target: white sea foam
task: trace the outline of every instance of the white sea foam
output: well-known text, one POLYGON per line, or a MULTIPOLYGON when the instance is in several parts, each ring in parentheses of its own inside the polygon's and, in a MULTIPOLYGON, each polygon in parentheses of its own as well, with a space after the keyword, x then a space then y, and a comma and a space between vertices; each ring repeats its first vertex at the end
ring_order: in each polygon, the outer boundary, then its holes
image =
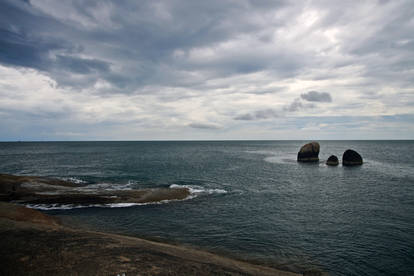
POLYGON ((191 195, 183 199, 176 199, 156 201, 152 202, 138 203, 119 203, 97 204, 90 204, 86 205, 80 204, 28 204, 24 205, 29 208, 41 210, 66 210, 84 208, 90 208, 94 207, 99 208, 122 208, 134 206, 155 205, 171 203, 172 202, 183 201, 191 199, 195 197, 194 195, 190 194, 191 195))
POLYGON ((137 205, 141 205, 138 203, 115 203, 113 204, 92 204, 88 205, 74 204, 26 204, 25 206, 29 208, 41 210, 66 210, 84 208, 98 207, 99 208, 114 208, 129 207, 137 205))
POLYGON ((195 196, 205 194, 223 194, 227 193, 227 191, 223 189, 213 189, 205 188, 200 186, 194 185, 185 185, 173 184, 168 187, 173 188, 187 188, 189 191, 191 195, 195 196))
POLYGON ((189 197, 183 199, 163 200, 154 202, 138 203, 120 203, 98 204, 91 204, 87 205, 77 204, 26 204, 25 206, 29 208, 41 210, 66 210, 84 208, 93 208, 91 207, 100 208, 122 208, 135 206, 154 205, 166 204, 172 202, 188 200, 194 197, 189 196, 189 197))
MULTIPOLYGON (((85 207, 81 205, 69 204, 25 204, 25 206, 32 209, 45 210, 66 210, 79 208, 83 208, 85 207)), ((90 207, 92 207, 91 205, 90 207)))
POLYGON ((129 182, 125 184, 104 183, 90 184, 83 187, 74 188, 74 190, 81 192, 88 192, 107 191, 111 191, 118 190, 116 191, 123 190, 130 190, 134 189, 132 187, 133 183, 129 182))
POLYGON ((87 183, 87 182, 81 179, 74 177, 60 177, 59 179, 70 182, 77 184, 83 184, 87 183))
MULTIPOLYGON (((111 183, 104 183, 106 182, 101 183, 89 184, 81 187, 73 188, 73 190, 83 192, 105 191, 122 190, 132 190, 134 185, 136 185, 136 181, 130 180, 126 183, 121 184, 111 183)), ((84 180, 74 177, 60 177, 59 179, 77 184, 87 184, 88 182, 84 180)))
POLYGON ((296 163, 296 159, 295 158, 297 153, 295 152, 286 152, 267 150, 259 150, 255 151, 245 151, 246 153, 263 155, 264 156, 263 160, 266 162, 279 164, 283 164, 296 163))

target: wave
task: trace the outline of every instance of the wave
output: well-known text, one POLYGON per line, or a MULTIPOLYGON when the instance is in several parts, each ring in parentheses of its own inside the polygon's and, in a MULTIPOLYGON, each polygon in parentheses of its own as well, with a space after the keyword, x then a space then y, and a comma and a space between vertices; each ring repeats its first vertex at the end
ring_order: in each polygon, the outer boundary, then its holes
POLYGON ((59 177, 57 178, 65 181, 70 182, 77 184, 87 184, 88 182, 84 180, 74 177, 59 177))
POLYGON ((173 184, 168 187, 170 188, 187 188, 189 191, 191 195, 196 196, 205 194, 209 195, 214 194, 226 194, 227 192, 226 190, 222 189, 213 189, 205 188, 200 186, 194 185, 185 185, 173 184))
POLYGON ((163 200, 155 202, 137 203, 120 203, 98 204, 90 204, 86 205, 82 204, 25 204, 26 207, 39 210, 67 210, 85 208, 123 208, 135 206, 154 205, 166 204, 171 202, 184 201, 194 197, 189 196, 189 197, 182 199, 163 200))

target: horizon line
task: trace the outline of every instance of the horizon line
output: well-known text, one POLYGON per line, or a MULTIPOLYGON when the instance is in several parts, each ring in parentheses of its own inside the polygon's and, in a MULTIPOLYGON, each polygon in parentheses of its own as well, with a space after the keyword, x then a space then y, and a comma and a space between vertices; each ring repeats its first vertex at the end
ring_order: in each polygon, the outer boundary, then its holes
POLYGON ((414 138, 410 138, 404 139, 406 138, 399 139, 393 138, 395 139, 192 139, 194 140, 188 139, 164 139, 142 140, 4 140, 0 140, 0 143, 21 143, 42 142, 230 142, 235 141, 233 142, 242 141, 414 141, 414 138))

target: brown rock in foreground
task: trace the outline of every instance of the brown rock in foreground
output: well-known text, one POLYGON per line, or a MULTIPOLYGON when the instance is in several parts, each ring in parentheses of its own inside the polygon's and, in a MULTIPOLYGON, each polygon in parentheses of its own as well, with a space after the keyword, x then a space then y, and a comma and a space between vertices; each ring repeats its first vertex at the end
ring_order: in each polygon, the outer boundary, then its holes
POLYGON ((291 276, 300 274, 288 272, 223 257, 210 253, 188 248, 119 235, 71 229, 57 224, 54 219, 37 211, 7 203, 0 203, 0 275, 115 275, 125 273, 125 275, 268 275, 291 276), (44 217, 46 221, 37 221, 30 217, 44 217))
POLYGON ((44 214, 38 211, 22 206, 1 202, 0 203, 0 218, 8 219, 16 221, 21 221, 25 222, 41 224, 49 226, 53 226, 55 227, 60 225, 58 220, 50 216, 44 214))
POLYGON ((298 162, 317 162, 319 161, 319 157, 318 157, 320 149, 320 146, 318 142, 310 142, 312 143, 305 144, 305 145, 301 147, 300 151, 298 152, 297 159, 298 162))

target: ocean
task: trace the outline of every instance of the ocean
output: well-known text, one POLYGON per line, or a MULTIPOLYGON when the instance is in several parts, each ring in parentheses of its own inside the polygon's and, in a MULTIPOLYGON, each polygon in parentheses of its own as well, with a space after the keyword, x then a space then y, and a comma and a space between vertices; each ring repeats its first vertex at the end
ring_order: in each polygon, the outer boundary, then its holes
POLYGON ((0 173, 54 177, 83 184, 93 190, 127 189, 161 187, 189 187, 192 195, 184 200, 116 208, 68 206, 37 206, 46 212, 70 220, 82 223, 93 229, 173 242, 298 272, 311 269, 318 269, 333 275, 414 275, 414 141, 319 141, 321 147, 320 162, 316 164, 296 163, 296 155, 301 146, 308 141, 197 141, 115 142, 0 142, 0 173), (323 162, 332 154, 336 154, 340 160, 345 149, 354 149, 364 157, 364 165, 356 167, 328 167, 323 162))

